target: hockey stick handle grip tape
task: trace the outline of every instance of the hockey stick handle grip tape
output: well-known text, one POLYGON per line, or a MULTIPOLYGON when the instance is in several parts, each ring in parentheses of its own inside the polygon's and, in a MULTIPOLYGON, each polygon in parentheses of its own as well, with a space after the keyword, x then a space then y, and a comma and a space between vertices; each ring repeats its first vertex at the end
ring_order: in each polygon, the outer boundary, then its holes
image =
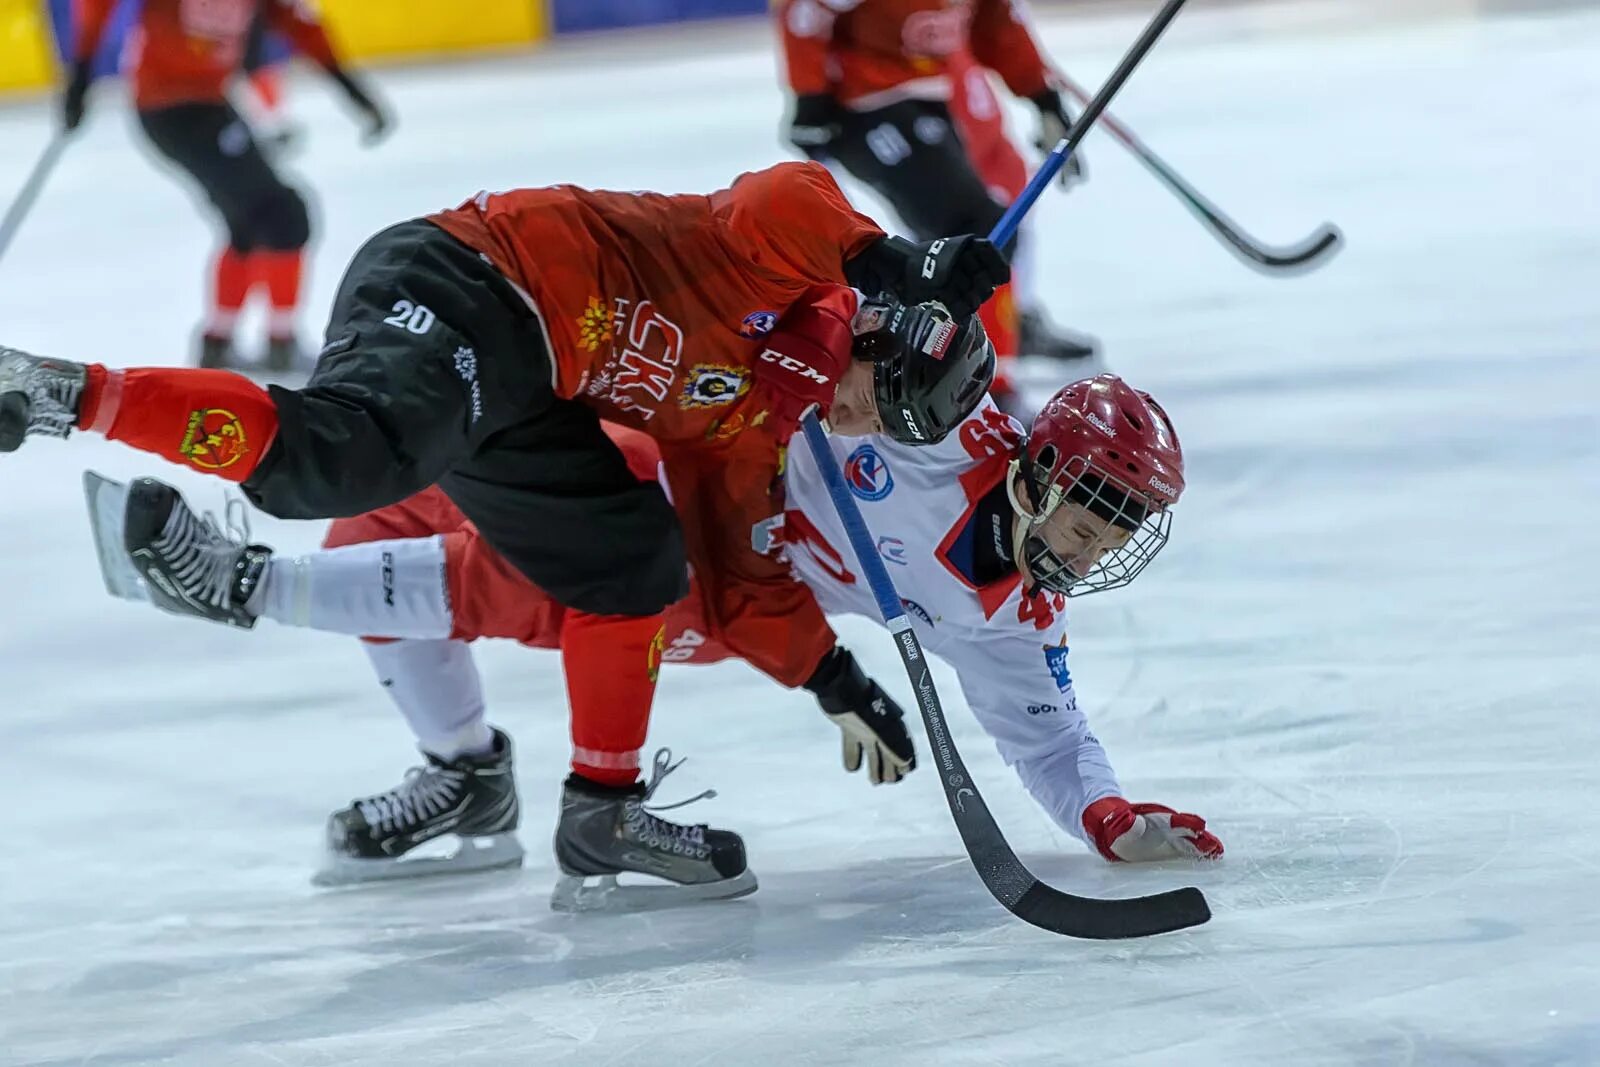
POLYGON ((1018 197, 1008 208, 989 235, 990 243, 1002 248, 1009 244, 1024 217, 1079 144, 1139 63, 1180 11, 1186 0, 1167 0, 1164 5, 1073 125, 1066 138, 1058 143, 1018 197))

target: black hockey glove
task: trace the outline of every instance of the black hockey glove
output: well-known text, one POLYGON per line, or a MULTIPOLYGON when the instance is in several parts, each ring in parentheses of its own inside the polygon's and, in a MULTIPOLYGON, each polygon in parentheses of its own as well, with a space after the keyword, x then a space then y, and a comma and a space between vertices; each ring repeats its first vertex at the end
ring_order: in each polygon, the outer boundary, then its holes
POLYGON ((827 94, 808 94, 798 96, 795 100, 793 112, 788 124, 787 136, 789 141, 813 161, 824 161, 832 157, 832 143, 841 134, 840 109, 833 97, 827 94))
POLYGON ((68 132, 75 131, 82 123, 86 108, 87 92, 92 80, 91 62, 79 59, 73 66, 71 76, 63 93, 62 104, 63 129, 68 132))
POLYGON ((330 71, 331 76, 343 89, 350 100, 361 113, 362 131, 362 143, 369 147, 383 140, 391 130, 393 123, 384 109, 376 102, 358 80, 342 69, 330 71))
POLYGON ((901 237, 886 237, 873 243, 845 264, 845 276, 851 286, 866 293, 888 292, 910 305, 937 299, 959 322, 975 312, 1010 275, 1010 267, 1002 252, 985 239, 965 234, 916 245, 901 237))
MULTIPOLYGON (((1036 94, 1029 98, 1040 113, 1040 132, 1035 144, 1040 151, 1046 154, 1050 153, 1062 139, 1067 138, 1074 120, 1066 107, 1058 90, 1051 88, 1036 94)), ((1074 150, 1058 173, 1058 180, 1063 189, 1068 188, 1087 179, 1087 171, 1082 161, 1081 148, 1074 150)))
POLYGON ((903 710, 875 682, 866 677, 850 652, 837 646, 828 653, 804 687, 815 695, 828 718, 841 729, 843 763, 847 772, 859 771, 865 755, 869 777, 874 785, 897 782, 915 768, 915 750, 905 725, 903 710))

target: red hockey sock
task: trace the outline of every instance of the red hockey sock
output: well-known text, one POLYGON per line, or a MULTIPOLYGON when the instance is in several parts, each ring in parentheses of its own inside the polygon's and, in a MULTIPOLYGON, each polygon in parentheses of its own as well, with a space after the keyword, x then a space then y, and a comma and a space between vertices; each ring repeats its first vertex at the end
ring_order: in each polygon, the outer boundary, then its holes
POLYGON ((661 657, 664 630, 661 616, 603 616, 568 610, 561 631, 562 654, 570 705, 573 748, 572 769, 577 774, 605 785, 628 786, 639 780, 640 751, 645 741, 661 657))
POLYGON ((251 256, 256 276, 267 288, 271 308, 269 332, 274 337, 292 337, 302 285, 304 252, 302 248, 290 251, 258 251, 251 256))
POLYGON ((218 369, 152 368, 118 371, 91 364, 79 415, 78 428, 91 430, 174 462, 236 482, 247 480, 273 440, 278 428, 277 410, 267 392, 242 375, 218 369))
POLYGON ((207 335, 218 337, 231 337, 239 314, 253 285, 252 266, 249 256, 228 245, 219 252, 214 264, 213 276, 212 306, 205 328, 207 335))

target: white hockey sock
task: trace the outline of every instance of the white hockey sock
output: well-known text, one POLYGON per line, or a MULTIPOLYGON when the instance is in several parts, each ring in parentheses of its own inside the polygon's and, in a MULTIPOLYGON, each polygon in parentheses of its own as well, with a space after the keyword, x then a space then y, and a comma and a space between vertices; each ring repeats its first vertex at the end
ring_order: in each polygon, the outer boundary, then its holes
POLYGON ((493 748, 493 734, 485 720, 485 705, 480 678, 468 643, 457 640, 426 640, 410 639, 379 644, 363 643, 380 681, 410 725, 421 749, 448 761, 465 754, 483 755, 493 748))
POLYGON ((282 624, 358 636, 405 638, 446 638, 451 634, 453 619, 450 607, 442 537, 371 542, 330 549, 295 558, 274 557, 269 562, 260 595, 260 614, 282 624))

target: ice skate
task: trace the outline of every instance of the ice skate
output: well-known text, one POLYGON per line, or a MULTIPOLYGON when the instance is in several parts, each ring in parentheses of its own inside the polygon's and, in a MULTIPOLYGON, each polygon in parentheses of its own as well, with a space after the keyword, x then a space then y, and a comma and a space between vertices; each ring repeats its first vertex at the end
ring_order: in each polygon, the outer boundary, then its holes
POLYGON ((169 613, 206 619, 245 629, 253 628, 258 613, 251 607, 251 597, 258 591, 272 551, 267 546, 247 544, 248 534, 241 517, 224 532, 210 515, 202 517, 190 509, 176 489, 155 479, 139 478, 129 485, 124 513, 123 545, 132 564, 143 580, 152 604, 169 613))
MULTIPOLYGON (((646 804, 667 775, 681 763, 672 763, 670 749, 656 752, 650 783, 621 788, 604 786, 572 774, 565 783, 555 841, 556 859, 563 873, 552 894, 551 907, 559 911, 632 911, 668 907, 701 900, 729 899, 755 892, 758 882, 747 866, 742 838, 731 831, 674 823, 658 817, 646 804), (617 875, 632 872, 664 880, 664 884, 618 884, 617 875)), ((711 790, 673 807, 716 794, 711 790)))
POLYGON ((311 881, 318 886, 333 886, 478 871, 521 865, 524 852, 514 833, 519 821, 519 805, 513 770, 512 746, 508 736, 496 728, 493 751, 482 757, 463 756, 448 762, 425 752, 426 765, 412 768, 398 787, 357 801, 328 817, 326 861, 311 881), (430 847, 437 842, 447 848, 441 852, 430 847))
POLYGON ((204 369, 229 369, 235 366, 235 355, 232 337, 207 334, 201 336, 199 350, 199 366, 204 369))
POLYGON ((264 370, 274 374, 308 370, 310 361, 302 350, 297 338, 290 336, 269 338, 264 359, 264 370))
POLYGON ((34 356, 18 350, 0 347, 0 452, 16 451, 27 436, 67 437, 76 422, 79 402, 86 380, 86 368, 82 364, 34 356))
POLYGON ((1060 329, 1051 324, 1041 311, 1031 310, 1018 312, 1018 346, 1024 357, 1035 357, 1064 364, 1078 363, 1085 366, 1083 377, 1093 372, 1087 368, 1087 362, 1093 360, 1099 353, 1098 343, 1090 336, 1060 329))

